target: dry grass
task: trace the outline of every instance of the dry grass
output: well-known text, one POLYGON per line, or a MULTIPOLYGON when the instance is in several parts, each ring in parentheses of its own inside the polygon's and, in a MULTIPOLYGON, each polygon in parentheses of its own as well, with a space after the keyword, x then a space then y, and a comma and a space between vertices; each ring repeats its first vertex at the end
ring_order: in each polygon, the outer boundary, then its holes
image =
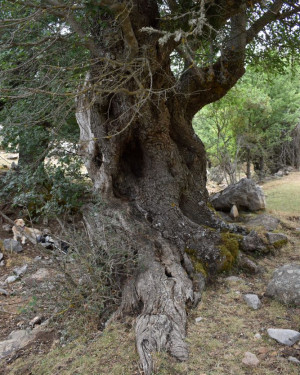
POLYGON ((264 184, 263 187, 266 195, 267 205, 268 210, 275 214, 296 215, 300 216, 300 172, 292 172, 291 174, 282 178, 274 180, 264 184))

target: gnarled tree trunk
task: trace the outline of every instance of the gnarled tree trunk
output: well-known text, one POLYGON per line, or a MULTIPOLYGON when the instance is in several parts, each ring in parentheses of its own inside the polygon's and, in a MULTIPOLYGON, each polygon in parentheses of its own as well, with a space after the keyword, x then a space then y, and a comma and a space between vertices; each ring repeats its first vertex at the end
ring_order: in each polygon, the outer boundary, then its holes
MULTIPOLYGON (((166 349, 179 360, 186 360, 188 356, 187 346, 184 340, 186 333, 186 306, 198 304, 207 276, 211 277, 232 264, 237 254, 224 246, 220 229, 233 229, 219 220, 207 205, 208 195, 206 189, 206 158, 204 146, 192 129, 192 117, 203 106, 222 97, 244 73, 244 48, 246 43, 244 6, 236 7, 231 20, 233 27, 224 55, 212 66, 201 69, 189 67, 177 82, 171 70, 169 54, 174 48, 174 39, 161 47, 157 34, 143 32, 141 28, 157 26, 159 15, 156 1, 135 1, 129 14, 126 9, 118 10, 108 1, 108 6, 122 18, 121 29, 116 29, 114 18, 106 14, 107 28, 102 30, 101 38, 91 47, 94 64, 78 94, 77 101, 77 118, 81 134, 81 151, 86 157, 86 165, 96 191, 118 213, 132 243, 133 251, 138 254, 137 273, 125 282, 122 303, 117 314, 132 313, 137 314, 136 329, 136 343, 145 374, 151 374, 153 368, 151 352, 166 349), (110 43, 104 44, 103 34, 111 36, 110 43)), ((87 209, 84 214, 89 227, 97 227, 101 221, 101 213, 96 217, 87 209)))

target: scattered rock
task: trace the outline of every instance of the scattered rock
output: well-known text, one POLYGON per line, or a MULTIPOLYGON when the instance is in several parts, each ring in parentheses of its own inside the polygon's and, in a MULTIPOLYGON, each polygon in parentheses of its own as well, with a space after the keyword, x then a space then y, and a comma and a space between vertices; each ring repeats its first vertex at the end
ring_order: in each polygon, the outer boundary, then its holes
POLYGON ((249 252, 254 253, 252 252, 268 253, 270 250, 266 240, 255 231, 251 231, 248 235, 243 237, 243 239, 241 243, 242 248, 245 252, 249 252))
POLYGON ((267 331, 269 336, 277 341, 282 344, 286 345, 291 346, 300 340, 300 333, 294 330, 286 329, 268 329, 267 331))
POLYGON ((275 246, 278 245, 282 246, 288 242, 288 238, 285 234, 279 233, 275 233, 267 232, 266 234, 268 239, 270 243, 271 244, 275 246))
POLYGON ((255 339, 260 340, 262 339, 262 337, 260 333, 256 333, 254 336, 255 339))
POLYGON ((242 360, 243 364, 248 365, 246 366, 256 367, 259 363, 259 361, 255 354, 254 354, 250 352, 246 352, 244 355, 244 358, 242 360))
POLYGON ((0 261, 2 261, 4 256, 3 253, 0 252, 0 261))
POLYGON ((203 317, 197 317, 195 320, 196 324, 197 323, 203 320, 203 317))
POLYGON ((11 232, 12 231, 12 227, 8 224, 3 224, 2 227, 3 230, 7 232, 11 232))
POLYGON ((266 292, 266 296, 272 297, 276 299, 285 304, 292 304, 300 307, 300 264, 287 264, 275 270, 272 279, 268 284, 266 292))
POLYGON ((249 274, 257 274, 261 272, 262 272, 263 269, 253 261, 246 256, 244 254, 240 253, 237 260, 239 268, 249 274))
POLYGON ((4 283, 7 284, 9 284, 15 282, 17 280, 18 280, 19 277, 15 275, 7 277, 4 283))
POLYGON ((289 356, 288 359, 289 361, 297 364, 300 365, 300 360, 299 360, 296 358, 292 356, 289 356))
POLYGON ((230 211, 230 216, 232 219, 236 219, 239 215, 239 213, 238 209, 236 205, 233 205, 230 211))
POLYGON ((280 170, 274 174, 274 176, 279 177, 283 177, 284 175, 284 171, 280 170))
POLYGON ((20 277, 24 275, 27 270, 28 266, 26 263, 24 266, 20 267, 14 268, 13 272, 14 272, 16 276, 20 277))
POLYGON ((264 194, 262 190, 253 180, 244 178, 237 183, 229 186, 220 192, 215 194, 211 196, 210 200, 215 209, 223 211, 230 211, 233 205, 235 205, 240 208, 246 209, 251 211, 255 211, 265 209, 266 204, 264 194))
POLYGON ((0 288, 0 294, 3 295, 7 296, 9 293, 4 289, 0 288))
POLYGON ((3 242, 4 249, 8 251, 19 253, 23 251, 23 247, 22 246, 19 242, 12 239, 5 239, 3 242))
POLYGON ((243 296, 243 297, 248 306, 255 310, 259 309, 261 306, 261 302, 259 298, 256 294, 247 294, 243 296))
POLYGON ((246 225, 249 227, 254 228, 261 227, 268 231, 272 231, 277 229, 279 227, 280 221, 280 220, 270 215, 264 214, 260 214, 262 215, 259 215, 254 218, 252 218, 246 222, 246 225))
POLYGON ((5 263, 3 259, 1 262, 0 260, 0 265, 1 267, 5 265, 5 263))

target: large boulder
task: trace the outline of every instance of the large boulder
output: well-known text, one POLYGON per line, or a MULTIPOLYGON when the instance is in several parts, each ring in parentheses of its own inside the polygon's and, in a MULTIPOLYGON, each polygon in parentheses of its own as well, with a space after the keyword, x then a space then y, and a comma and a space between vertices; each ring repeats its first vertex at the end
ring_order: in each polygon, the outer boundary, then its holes
POLYGON ((210 200, 213 207, 217 210, 226 211, 230 211, 233 205, 235 205, 240 209, 244 209, 252 211, 256 211, 260 210, 265 209, 266 205, 264 193, 260 187, 256 185, 254 181, 250 179, 244 178, 237 183, 229 186, 223 190, 211 196, 210 200))
POLYGON ((300 306, 300 264, 287 264, 275 270, 272 279, 267 286, 266 295, 274 298, 288 305, 293 305, 300 306))

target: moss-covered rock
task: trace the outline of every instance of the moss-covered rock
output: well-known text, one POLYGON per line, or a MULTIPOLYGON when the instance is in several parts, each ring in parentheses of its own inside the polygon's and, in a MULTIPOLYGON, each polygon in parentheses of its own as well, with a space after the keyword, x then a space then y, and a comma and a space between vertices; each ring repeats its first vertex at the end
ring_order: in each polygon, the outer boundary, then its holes
POLYGON ((219 247, 220 253, 223 259, 222 260, 222 264, 220 270, 220 272, 228 271, 233 267, 237 260, 238 254, 239 256, 239 240, 241 236, 237 236, 237 235, 227 232, 221 234, 221 243, 219 247))

